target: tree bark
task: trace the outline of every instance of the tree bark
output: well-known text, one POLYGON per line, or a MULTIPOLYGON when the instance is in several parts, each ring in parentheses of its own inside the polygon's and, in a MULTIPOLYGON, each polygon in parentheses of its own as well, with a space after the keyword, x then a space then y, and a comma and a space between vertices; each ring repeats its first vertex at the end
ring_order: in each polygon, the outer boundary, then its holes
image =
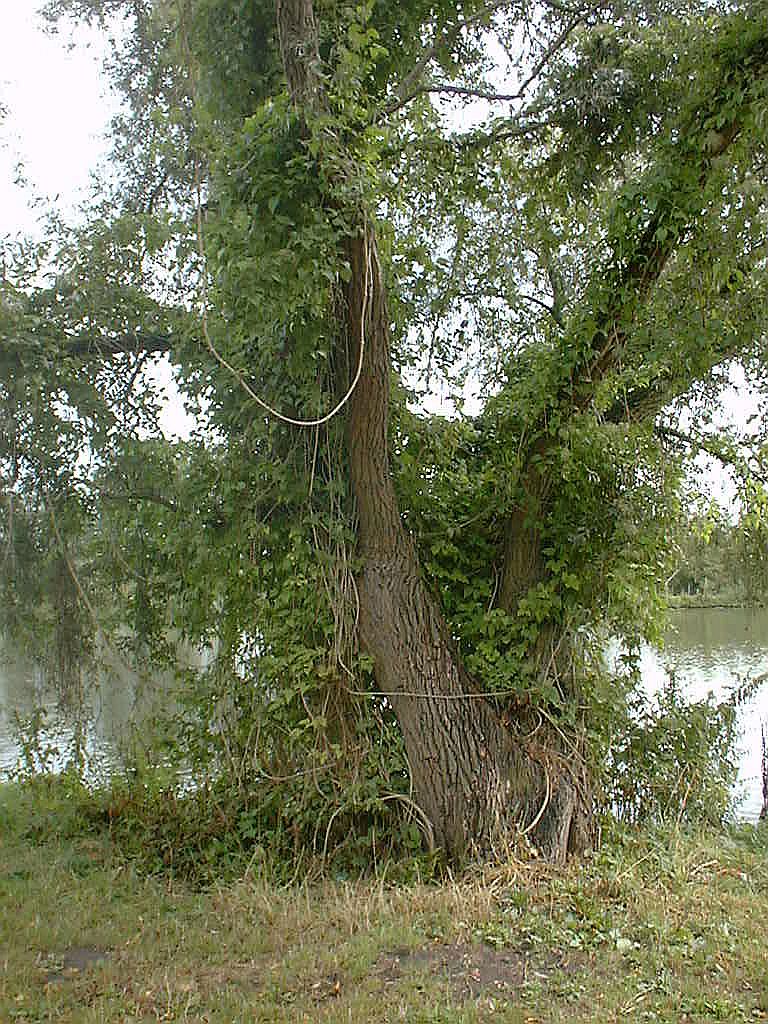
POLYGON ((478 691, 455 650, 439 605, 424 583, 414 542, 403 525, 390 473, 387 432, 390 371, 389 331, 383 283, 373 234, 368 227, 349 242, 348 252, 352 273, 346 296, 347 326, 354 349, 363 346, 362 373, 349 403, 348 436, 351 481, 357 505, 359 552, 362 564, 357 580, 360 605, 359 641, 374 661, 377 684, 392 705, 402 729, 412 777, 414 798, 432 826, 432 840, 456 860, 487 854, 505 844, 516 826, 529 827, 532 840, 549 859, 562 862, 574 842, 572 831, 580 801, 566 760, 541 742, 541 732, 531 742, 507 729, 489 701, 478 691))

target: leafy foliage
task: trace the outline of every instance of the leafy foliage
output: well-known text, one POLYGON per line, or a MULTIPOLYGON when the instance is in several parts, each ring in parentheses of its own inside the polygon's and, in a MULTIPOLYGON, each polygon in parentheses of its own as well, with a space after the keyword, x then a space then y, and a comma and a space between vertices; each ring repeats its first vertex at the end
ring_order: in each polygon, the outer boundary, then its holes
POLYGON ((183 649, 207 652, 204 669, 179 668, 179 702, 148 762, 161 779, 170 762, 195 775, 197 792, 128 792, 115 822, 143 820, 155 849, 174 813, 185 845, 195 816, 208 820, 195 854, 214 864, 221 851, 269 846, 277 858, 334 851, 355 870, 380 851, 412 850, 427 827, 412 799, 402 731, 358 640, 360 559, 346 411, 324 423, 355 377, 355 338, 347 328, 355 275, 348 245, 362 232, 378 238, 393 366, 389 462, 405 528, 469 679, 521 743, 543 718, 588 759, 595 780, 629 816, 651 817, 672 804, 684 765, 697 764, 701 786, 682 801, 684 812, 720 814, 729 724, 710 708, 682 708, 672 694, 652 713, 617 686, 608 701, 595 653, 608 633, 635 644, 660 632, 686 458, 707 447, 734 462, 744 484, 740 547, 752 593, 764 574, 763 421, 751 461, 712 431, 684 434, 685 406, 712 412, 729 362, 739 359, 764 389, 767 21, 758 3, 636 2, 565 8, 534 4, 315 4, 304 41, 285 43, 284 5, 225 0, 57 0, 50 15, 125 20, 110 71, 127 104, 115 124, 116 175, 84 228, 53 225, 44 245, 7 250, 0 306, 0 441, 3 626, 48 642, 64 672, 100 630, 143 668, 184 664, 183 649), (159 429, 161 353, 169 353, 180 392, 199 425, 188 442, 167 442, 159 429), (451 419, 426 411, 423 398, 438 385, 454 405, 451 419), (497 78, 515 63, 519 87, 503 94, 497 78), (476 415, 462 412, 471 386, 482 393, 476 415), (478 117, 460 120, 461 102, 485 103, 478 117), (218 814, 233 840, 216 838, 218 814))
POLYGON ((673 680, 652 700, 636 694, 630 702, 628 719, 610 754, 611 769, 606 779, 605 805, 621 820, 631 825, 680 821, 719 826, 728 815, 737 768, 735 753, 735 707, 732 701, 715 702, 712 697, 698 702, 686 701, 673 680))

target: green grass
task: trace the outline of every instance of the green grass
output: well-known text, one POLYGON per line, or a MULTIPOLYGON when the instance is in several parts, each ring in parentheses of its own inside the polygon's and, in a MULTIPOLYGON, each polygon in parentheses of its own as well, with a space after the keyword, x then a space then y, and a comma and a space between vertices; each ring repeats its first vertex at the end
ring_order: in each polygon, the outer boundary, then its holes
POLYGON ((725 589, 703 593, 687 594, 667 594, 667 601, 670 608, 677 609, 737 608, 749 608, 751 603, 746 597, 743 588, 734 585, 725 589))
POLYGON ((622 1021, 692 1022, 707 1021, 747 1022, 768 1019, 768 856, 764 835, 752 829, 721 836, 625 837, 604 845, 592 859, 561 871, 515 862, 480 870, 442 885, 389 885, 386 880, 279 887, 256 875, 203 891, 163 878, 140 877, 110 842, 77 786, 42 781, 0 789, 0 1021, 115 1022, 145 1021, 258 1022, 398 1022, 454 1024, 499 1021, 527 1024, 622 1021))

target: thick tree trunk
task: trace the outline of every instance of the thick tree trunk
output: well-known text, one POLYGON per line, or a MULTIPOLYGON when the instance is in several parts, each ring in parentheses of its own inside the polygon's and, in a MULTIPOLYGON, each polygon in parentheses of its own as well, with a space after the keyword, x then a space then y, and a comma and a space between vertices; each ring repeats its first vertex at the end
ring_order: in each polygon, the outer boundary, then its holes
MULTIPOLYGON (((357 507, 360 569, 358 576, 360 646, 373 657, 377 684, 391 703, 401 727, 411 770, 414 797, 431 827, 431 840, 456 861, 502 847, 516 826, 523 826, 545 856, 559 862, 571 847, 576 800, 565 760, 541 743, 540 730, 528 741, 506 728, 490 703, 478 693, 455 651, 441 609, 423 581, 414 542, 403 526, 391 477, 388 450, 388 406, 391 368, 387 309, 375 238, 369 225, 362 223, 360 233, 347 241, 351 275, 346 290, 345 318, 352 366, 361 365, 361 374, 349 400, 347 427, 351 483, 357 507)), ((284 68, 292 99, 303 115, 323 108, 324 99, 318 69, 318 37, 312 0, 277 0, 277 21, 284 68)))
POLYGON ((390 371, 389 336, 384 291, 374 238, 368 230, 348 243, 352 273, 347 292, 348 331, 356 346, 364 345, 362 374, 350 402, 348 429, 351 480, 358 508, 361 569, 357 580, 360 605, 359 635, 362 646, 374 659, 377 684, 391 703, 401 725, 410 765, 415 799, 431 824, 434 842, 455 859, 488 852, 506 840, 515 826, 529 827, 532 839, 546 857, 560 862, 573 845, 572 830, 579 802, 565 759, 541 743, 541 730, 530 743, 506 728, 489 702, 477 692, 450 640, 442 611, 423 581, 414 542, 403 526, 390 474, 387 433, 390 371))

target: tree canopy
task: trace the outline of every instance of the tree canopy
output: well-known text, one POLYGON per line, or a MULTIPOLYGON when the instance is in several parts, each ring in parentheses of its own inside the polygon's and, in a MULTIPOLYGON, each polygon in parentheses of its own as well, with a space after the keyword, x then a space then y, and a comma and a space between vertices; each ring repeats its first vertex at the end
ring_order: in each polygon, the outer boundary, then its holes
POLYGON ((293 821, 294 836, 323 849, 378 826, 442 850, 451 858, 488 854, 521 833, 555 861, 590 845, 597 808, 611 806, 612 743, 627 718, 629 680, 608 679, 596 651, 608 633, 634 644, 659 630, 687 459, 705 450, 735 468, 756 553, 765 538, 766 234, 768 111, 768 14, 758 0, 513 0, 389 4, 374 0, 54 0, 48 16, 100 22, 116 36, 109 69, 124 106, 113 126, 114 160, 99 203, 74 228, 55 223, 43 244, 6 245, 0 312, 2 628, 46 633, 57 652, 109 632, 150 662, 172 658, 175 638, 212 648, 208 674, 187 683, 186 752, 253 796, 259 822, 293 821), (747 447, 717 425, 719 394, 735 361, 761 397, 747 447), (183 443, 162 438, 152 365, 166 357, 199 428, 183 443))

